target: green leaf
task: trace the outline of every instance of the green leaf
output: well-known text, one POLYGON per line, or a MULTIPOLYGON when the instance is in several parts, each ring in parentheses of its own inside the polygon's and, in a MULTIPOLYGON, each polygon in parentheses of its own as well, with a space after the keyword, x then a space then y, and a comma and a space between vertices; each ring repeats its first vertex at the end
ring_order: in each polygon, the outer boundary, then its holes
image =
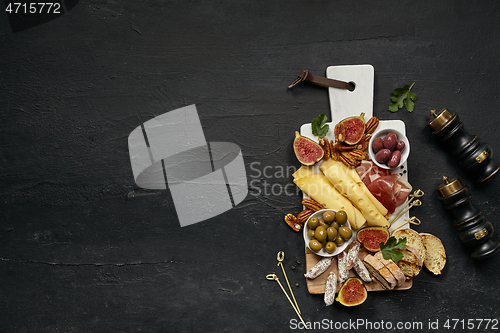
POLYGON ((402 88, 397 88, 393 90, 393 95, 397 96, 402 94, 404 93, 404 89, 402 88))
POLYGON ((392 259, 395 263, 403 258, 403 254, 401 251, 406 249, 406 238, 397 239, 393 236, 391 236, 387 241, 384 245, 384 243, 380 243, 380 246, 382 254, 385 260, 386 259, 392 259))
POLYGON ((326 124, 327 120, 328 120, 326 115, 324 114, 326 113, 322 113, 316 118, 314 118, 311 124, 312 130, 312 134, 319 137, 319 139, 324 138, 328 132, 329 130, 329 125, 326 124))
POLYGON ((407 111, 411 112, 414 111, 414 107, 415 103, 413 102, 417 99, 417 95, 411 91, 411 89, 415 83, 415 81, 411 86, 407 85, 404 85, 403 88, 395 88, 392 93, 391 100, 388 110, 392 112, 396 112, 404 106, 406 107, 407 111))

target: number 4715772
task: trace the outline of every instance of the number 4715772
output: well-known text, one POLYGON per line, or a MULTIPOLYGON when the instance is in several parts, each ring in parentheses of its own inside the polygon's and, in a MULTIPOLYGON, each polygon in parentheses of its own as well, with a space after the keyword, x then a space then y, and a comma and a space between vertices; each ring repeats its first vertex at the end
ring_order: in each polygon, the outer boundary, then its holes
POLYGON ((496 318, 494 319, 468 319, 467 321, 464 319, 447 319, 443 326, 444 328, 449 329, 463 329, 461 330, 469 329, 469 330, 482 328, 487 329, 492 329, 497 330, 499 322, 496 318))
POLYGON ((61 3, 41 2, 19 3, 13 2, 9 2, 6 8, 6 12, 10 14, 40 14, 44 13, 51 14, 61 14, 61 3))

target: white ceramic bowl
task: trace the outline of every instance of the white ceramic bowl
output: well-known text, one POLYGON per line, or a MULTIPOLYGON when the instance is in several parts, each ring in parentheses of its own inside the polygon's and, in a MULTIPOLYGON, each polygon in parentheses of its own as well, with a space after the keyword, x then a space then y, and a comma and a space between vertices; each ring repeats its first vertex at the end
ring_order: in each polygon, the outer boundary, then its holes
POLYGON ((312 214, 304 224, 303 233, 304 240, 308 248, 314 253, 324 257, 332 257, 337 255, 346 249, 349 244, 356 238, 356 231, 351 228, 349 221, 347 221, 344 225, 350 228, 352 232, 351 238, 342 245, 337 247, 333 253, 328 253, 323 247, 318 253, 309 248, 309 243, 311 239, 308 234, 309 229, 308 224, 309 220, 313 217, 321 218, 324 212, 329 211, 337 213, 335 210, 327 209, 322 209, 312 214))
POLYGON ((396 134, 398 142, 400 139, 405 143, 405 147, 401 153, 401 157, 399 165, 396 168, 402 165, 407 159, 409 155, 410 151, 410 144, 408 138, 404 134, 397 130, 389 128, 384 128, 386 129, 381 129, 373 133, 372 137, 369 143, 368 152, 371 160, 378 166, 384 169, 392 169, 386 164, 377 162, 375 158, 376 153, 373 151, 372 147, 374 139, 379 137, 383 139, 388 133, 392 132, 396 134))

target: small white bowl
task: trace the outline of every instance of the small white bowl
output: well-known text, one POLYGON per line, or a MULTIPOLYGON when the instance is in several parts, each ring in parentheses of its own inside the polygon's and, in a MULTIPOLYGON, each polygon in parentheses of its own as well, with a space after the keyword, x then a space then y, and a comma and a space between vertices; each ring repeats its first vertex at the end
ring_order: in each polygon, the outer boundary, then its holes
POLYGON ((321 209, 311 215, 308 219, 304 224, 303 233, 304 240, 306 244, 307 248, 308 248, 314 253, 321 256, 326 257, 332 257, 337 255, 346 249, 349 244, 356 238, 356 231, 351 228, 349 221, 348 220, 344 225, 350 228, 352 232, 351 238, 342 245, 337 247, 333 253, 329 253, 323 248, 318 252, 313 251, 309 246, 309 243, 311 239, 308 234, 309 229, 308 224, 309 220, 313 217, 321 218, 324 212, 329 211, 337 213, 337 211, 330 209, 321 209))
POLYGON ((386 129, 381 129, 373 133, 372 137, 369 143, 368 151, 370 159, 379 167, 385 169, 393 169, 386 164, 377 162, 375 158, 376 153, 373 151, 372 147, 374 139, 379 137, 383 139, 387 134, 391 132, 396 134, 398 142, 400 139, 405 143, 405 147, 401 153, 401 157, 400 162, 396 168, 402 165, 407 159, 409 155, 410 151, 410 144, 408 138, 404 134, 397 130, 389 128, 384 128, 386 129))

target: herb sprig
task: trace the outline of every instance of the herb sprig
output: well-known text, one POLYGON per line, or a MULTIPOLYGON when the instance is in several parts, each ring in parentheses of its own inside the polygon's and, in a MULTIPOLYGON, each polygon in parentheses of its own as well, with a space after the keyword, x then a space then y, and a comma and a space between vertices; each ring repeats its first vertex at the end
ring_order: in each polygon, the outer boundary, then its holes
POLYGON ((405 105, 407 111, 411 112, 414 111, 414 107, 415 103, 413 102, 417 100, 417 96, 415 93, 411 92, 411 88, 414 86, 415 82, 410 86, 406 85, 402 88, 397 88, 393 90, 391 98, 391 102, 389 106, 388 110, 392 112, 396 112, 405 105))
POLYGON ((380 248, 384 259, 391 259, 395 262, 399 261, 403 258, 403 254, 401 251, 406 249, 406 237, 404 238, 398 239, 393 236, 391 236, 386 243, 380 243, 380 248))
POLYGON ((327 120, 327 116, 323 113, 318 116, 318 117, 313 119, 311 126, 312 126, 312 134, 318 136, 320 140, 321 139, 324 138, 329 130, 329 125, 326 124, 327 120))

